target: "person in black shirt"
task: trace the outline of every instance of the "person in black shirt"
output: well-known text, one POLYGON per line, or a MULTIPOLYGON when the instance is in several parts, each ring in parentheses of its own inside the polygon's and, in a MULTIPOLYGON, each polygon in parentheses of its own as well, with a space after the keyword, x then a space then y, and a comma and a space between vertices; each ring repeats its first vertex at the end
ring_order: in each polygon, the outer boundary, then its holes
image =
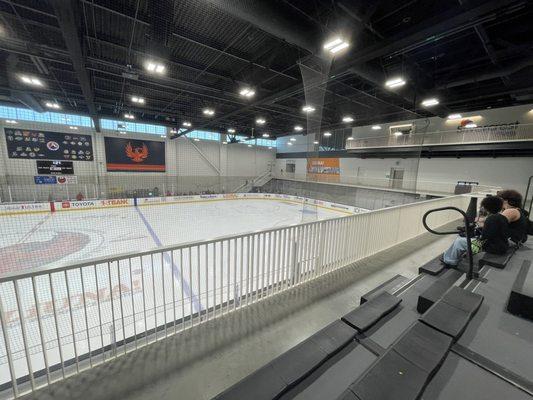
MULTIPOLYGON (((509 235, 508 228, 508 222, 505 216, 500 213, 503 207, 503 200, 496 196, 488 196, 483 199, 481 203, 481 208, 485 210, 488 214, 484 220, 482 225, 481 235, 476 239, 472 239, 472 243, 473 253, 476 253, 480 248, 488 253, 499 254, 505 254, 509 248, 508 239, 509 235)), ((441 259, 444 264, 450 267, 455 267, 459 262, 467 250, 467 238, 458 236, 455 240, 453 244, 445 251, 441 259)))
POLYGON ((528 221, 525 210, 522 209, 522 195, 518 192, 514 190, 504 190, 498 192, 497 196, 503 199, 503 209, 502 213, 507 219, 509 223, 509 237, 514 243, 519 244, 527 241, 528 221))

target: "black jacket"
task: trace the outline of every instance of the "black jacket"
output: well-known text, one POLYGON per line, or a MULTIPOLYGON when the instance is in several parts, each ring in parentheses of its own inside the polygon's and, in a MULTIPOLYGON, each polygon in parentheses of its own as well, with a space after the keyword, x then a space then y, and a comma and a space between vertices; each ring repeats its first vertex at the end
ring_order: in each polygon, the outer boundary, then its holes
POLYGON ((481 239, 483 242, 482 249, 488 253, 497 254, 505 254, 509 247, 508 239, 509 237, 509 224, 507 218, 501 214, 491 214, 486 219, 482 230, 481 239))

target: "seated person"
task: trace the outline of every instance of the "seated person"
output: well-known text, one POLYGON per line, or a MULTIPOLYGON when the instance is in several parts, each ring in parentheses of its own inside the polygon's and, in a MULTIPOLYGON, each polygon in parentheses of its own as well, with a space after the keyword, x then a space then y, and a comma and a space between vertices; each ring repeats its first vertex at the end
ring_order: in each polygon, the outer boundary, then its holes
POLYGON ((514 190, 504 190, 497 193, 498 197, 502 198, 503 202, 503 209, 502 213, 507 219, 509 223, 509 237, 513 242, 518 244, 527 241, 528 219, 525 210, 522 209, 522 195, 518 192, 514 190))
MULTIPOLYGON (((503 200, 496 196, 488 196, 483 199, 481 203, 481 208, 488 214, 483 222, 483 226, 479 238, 472 238, 472 253, 474 254, 478 252, 480 248, 488 253, 497 254, 505 254, 509 248, 508 239, 509 235, 508 230, 508 222, 505 216, 501 213, 503 206, 503 200)), ((455 267, 459 262, 467 250, 467 241, 466 237, 458 236, 450 247, 444 253, 441 260, 446 266, 455 267)))

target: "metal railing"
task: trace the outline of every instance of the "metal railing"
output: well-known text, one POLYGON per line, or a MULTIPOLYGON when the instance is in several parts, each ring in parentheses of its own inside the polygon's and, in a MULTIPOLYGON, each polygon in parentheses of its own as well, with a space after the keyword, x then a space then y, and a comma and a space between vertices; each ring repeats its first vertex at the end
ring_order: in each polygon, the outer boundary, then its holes
MULTIPOLYGON (((360 260, 422 234, 425 230, 421 222, 423 214, 436 207, 449 206, 465 208, 469 200, 464 196, 454 196, 333 219, 324 220, 160 248, 140 253, 101 258, 61 267, 32 270, 0 277, 0 396, 14 398, 132 351, 142 346, 231 312, 360 260)), ((431 215, 430 226, 439 227, 457 219, 456 214, 452 211, 431 215)))
MULTIPOLYGON (((308 175, 307 173, 299 174, 283 172, 273 176, 278 179, 288 179, 300 181, 339 184, 364 187, 376 189, 389 189, 403 192, 441 194, 447 195, 454 194, 455 188, 458 182, 435 181, 405 178, 400 180, 388 178, 382 178, 341 174, 339 175, 316 174, 308 175)), ((502 187, 482 184, 472 185, 472 192, 479 192, 496 193, 502 187)))
POLYGON ((260 186, 268 182, 272 177, 272 173, 270 170, 264 172, 253 179, 252 180, 248 180, 244 183, 232 191, 235 193, 249 192, 254 186, 260 186))
POLYGON ((385 147, 401 147, 424 146, 459 144, 468 144, 515 141, 533 140, 533 124, 511 124, 504 126, 484 126, 473 128, 464 128, 459 130, 418 133, 397 136, 393 135, 361 138, 355 138, 346 142, 346 149, 374 148, 385 147))

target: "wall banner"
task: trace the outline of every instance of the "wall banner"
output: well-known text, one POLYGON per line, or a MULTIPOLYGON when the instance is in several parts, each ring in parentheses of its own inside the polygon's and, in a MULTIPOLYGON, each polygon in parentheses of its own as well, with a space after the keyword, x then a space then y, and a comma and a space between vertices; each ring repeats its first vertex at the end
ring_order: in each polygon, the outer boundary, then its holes
POLYGON ((105 137, 105 147, 107 171, 114 172, 165 172, 165 142, 144 140, 138 140, 126 138, 105 137))
POLYGON ((22 159, 62 160, 87 161, 93 161, 92 136, 86 135, 56 132, 10 128, 4 128, 7 148, 9 158, 22 159))
POLYGON ((322 181, 338 182, 340 177, 340 162, 339 158, 309 158, 307 161, 307 174, 308 178, 314 179, 322 181))

